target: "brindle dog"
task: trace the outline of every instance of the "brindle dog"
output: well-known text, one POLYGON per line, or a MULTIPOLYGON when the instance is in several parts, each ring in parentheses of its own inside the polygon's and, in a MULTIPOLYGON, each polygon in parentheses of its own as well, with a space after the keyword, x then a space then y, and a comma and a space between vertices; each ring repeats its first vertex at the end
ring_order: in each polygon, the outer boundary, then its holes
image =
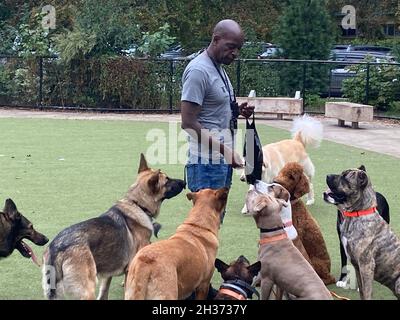
POLYGON ((373 280, 377 281, 391 289, 395 296, 400 300, 400 240, 390 228, 390 227, 376 211, 377 202, 376 198, 376 194, 372 187, 371 182, 365 171, 358 169, 350 169, 343 171, 340 175, 332 174, 327 176, 326 181, 329 188, 328 192, 329 196, 333 198, 339 209, 343 212, 344 220, 340 228, 343 245, 349 258, 355 269, 361 299, 372 299, 373 284, 373 280))

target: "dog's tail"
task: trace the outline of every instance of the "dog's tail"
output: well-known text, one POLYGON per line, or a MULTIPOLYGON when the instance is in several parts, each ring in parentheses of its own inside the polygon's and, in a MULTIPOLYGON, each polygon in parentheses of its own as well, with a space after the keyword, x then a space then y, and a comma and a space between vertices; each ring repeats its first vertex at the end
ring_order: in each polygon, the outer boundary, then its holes
POLYGON ((44 291, 44 295, 47 299, 52 300, 57 299, 57 284, 59 276, 60 270, 56 270, 54 260, 54 253, 53 255, 50 245, 46 250, 43 255, 42 274, 42 287, 44 291))
POLYGON ((128 277, 125 289, 125 300, 145 300, 147 295, 148 284, 151 274, 151 269, 145 266, 142 268, 140 259, 133 263, 133 268, 129 270, 131 277, 128 277), (140 275, 138 274, 140 269, 140 275))
POLYGON ((301 117, 294 118, 293 125, 291 131, 293 139, 301 142, 306 149, 308 146, 316 148, 319 147, 323 137, 323 127, 320 121, 316 120, 305 114, 301 117))

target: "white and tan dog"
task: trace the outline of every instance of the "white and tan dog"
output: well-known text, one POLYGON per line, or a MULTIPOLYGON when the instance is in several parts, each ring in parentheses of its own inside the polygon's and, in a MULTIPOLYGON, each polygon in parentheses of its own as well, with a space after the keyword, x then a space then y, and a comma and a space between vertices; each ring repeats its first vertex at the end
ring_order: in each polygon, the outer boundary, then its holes
MULTIPOLYGON (((263 147, 263 166, 262 181, 268 183, 272 183, 274 178, 275 178, 283 167, 289 162, 297 162, 303 166, 305 175, 308 177, 310 185, 310 191, 307 195, 307 205, 311 205, 315 202, 314 197, 314 192, 312 182, 315 172, 315 168, 305 148, 311 147, 318 148, 323 137, 323 128, 321 122, 318 121, 306 115, 304 115, 295 119, 291 130, 292 134, 292 139, 287 139, 277 142, 268 144, 263 147)), ((242 213, 246 213, 247 211, 246 205, 243 206, 242 213)), ((240 179, 245 182, 245 175, 243 174, 240 179)))

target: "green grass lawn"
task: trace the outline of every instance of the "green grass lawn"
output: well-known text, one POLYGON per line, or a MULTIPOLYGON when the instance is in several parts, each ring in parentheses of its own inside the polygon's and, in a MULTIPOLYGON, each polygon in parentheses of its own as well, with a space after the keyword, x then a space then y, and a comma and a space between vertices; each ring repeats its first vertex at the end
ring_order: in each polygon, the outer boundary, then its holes
MULTIPOLYGON (((136 177, 140 152, 145 152, 153 142, 146 140, 146 133, 153 128, 159 128, 168 135, 168 123, 120 121, 18 119, 0 119, 0 206, 8 198, 12 198, 21 212, 34 223, 35 228, 52 239, 62 229, 72 224, 98 215, 105 211, 117 200, 123 196, 136 177)), ((400 235, 400 200, 397 184, 400 180, 399 159, 385 155, 324 141, 320 148, 309 151, 316 168, 316 176, 314 182, 316 203, 309 209, 320 224, 332 261, 332 271, 335 277, 339 274, 340 260, 338 241, 336 231, 336 209, 322 201, 322 192, 326 189, 325 178, 328 173, 338 173, 347 168, 365 165, 375 188, 387 197, 391 211, 391 227, 400 235)), ((227 263, 244 254, 252 263, 257 258, 257 242, 259 235, 252 218, 244 217, 240 212, 248 185, 239 181, 239 174, 234 174, 233 184, 228 203, 227 214, 219 234, 220 243, 218 257, 227 263)), ((41 273, 39 268, 15 251, 11 256, 0 261, 0 299, 42 299, 41 273)), ((163 203, 159 220, 163 227, 160 232, 160 238, 168 238, 184 219, 192 204, 182 194, 163 203)), ((263 144, 289 138, 288 132, 259 124, 258 129, 263 144)), ((183 164, 156 164, 172 177, 183 178, 183 164)), ((123 298, 122 277, 113 279, 110 295, 111 300, 123 298)), ((374 291, 374 299, 395 299, 389 290, 376 283, 374 291)), ((332 285, 329 289, 352 299, 360 299, 357 291, 339 289, 332 285)), ((216 272, 213 278, 214 287, 220 285, 220 274, 216 272)), ((39 258, 42 254, 44 247, 32 246, 39 258)), ((160 143, 159 148, 168 141, 160 143)))

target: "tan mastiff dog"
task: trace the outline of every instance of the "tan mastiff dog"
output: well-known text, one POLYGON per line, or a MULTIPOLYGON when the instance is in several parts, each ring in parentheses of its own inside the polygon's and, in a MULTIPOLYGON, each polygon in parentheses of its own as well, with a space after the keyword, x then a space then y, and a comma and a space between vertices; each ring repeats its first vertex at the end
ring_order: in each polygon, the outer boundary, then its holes
POLYGON ((378 213, 376 208, 377 204, 376 193, 373 189, 371 180, 363 169, 348 169, 339 174, 331 174, 326 177, 326 181, 329 188, 325 197, 330 197, 342 213, 344 217, 340 227, 341 238, 345 251, 355 270, 361 300, 368 300, 372 299, 374 279, 389 288, 398 299, 400 299, 400 239, 393 231, 388 224, 378 213))
POLYGON ((263 195, 255 190, 249 190, 246 199, 246 204, 250 214, 254 217, 257 226, 260 230, 260 244, 258 257, 261 262, 261 299, 268 299, 271 293, 273 284, 275 284, 283 290, 288 293, 289 297, 295 299, 318 300, 330 300, 332 297, 322 281, 312 267, 288 238, 281 219, 280 214, 283 205, 287 205, 287 201, 289 197, 288 191, 279 185, 274 185, 269 193, 263 195))
POLYGON ((214 263, 219 245, 218 234, 222 213, 226 205, 228 189, 223 188, 217 190, 207 189, 187 194, 188 199, 193 201, 194 205, 185 221, 177 229, 176 233, 168 239, 156 242, 141 249, 135 257, 129 267, 125 291, 125 300, 175 300, 187 298, 194 291, 197 299, 206 299, 210 283, 214 270, 214 263))

